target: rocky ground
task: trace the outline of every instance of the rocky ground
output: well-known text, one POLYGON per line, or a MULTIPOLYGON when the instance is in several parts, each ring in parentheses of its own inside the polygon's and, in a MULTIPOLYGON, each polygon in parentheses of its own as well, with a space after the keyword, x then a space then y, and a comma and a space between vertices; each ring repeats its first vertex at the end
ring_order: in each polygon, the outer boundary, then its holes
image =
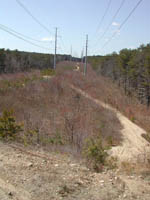
POLYGON ((111 170, 100 173, 96 173, 91 171, 82 163, 66 154, 49 152, 40 148, 23 147, 17 144, 5 144, 0 141, 0 200, 59 200, 64 199, 71 200, 75 199, 76 200, 120 200, 124 199, 131 200, 135 199, 146 200, 150 200, 150 173, 146 175, 136 175, 134 174, 126 175, 118 170, 111 170))

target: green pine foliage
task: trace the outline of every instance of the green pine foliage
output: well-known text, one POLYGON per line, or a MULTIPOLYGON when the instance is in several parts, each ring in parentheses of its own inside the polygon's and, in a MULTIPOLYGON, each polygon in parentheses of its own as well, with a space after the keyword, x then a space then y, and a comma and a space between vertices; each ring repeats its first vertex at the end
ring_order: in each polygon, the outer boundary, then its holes
POLYGON ((55 74, 55 70, 51 69, 44 69, 41 71, 41 75, 44 76, 54 76, 55 74))
POLYGON ((0 118, 0 138, 3 139, 9 139, 14 140, 19 132, 23 131, 23 125, 17 123, 15 118, 13 114, 14 114, 13 110, 5 110, 4 112, 3 110, 2 116, 0 118))
POLYGON ((96 171, 98 172, 102 170, 104 165, 106 164, 106 160, 108 156, 107 150, 110 148, 105 146, 102 144, 102 139, 100 133, 97 137, 88 139, 86 143, 84 153, 88 161, 90 166, 96 171))
POLYGON ((135 49, 123 49, 117 54, 118 53, 114 53, 104 56, 92 56, 88 58, 88 59, 92 66, 95 70, 102 75, 107 76, 113 79, 113 81, 117 81, 119 86, 122 85, 127 95, 131 95, 137 96, 140 102, 146 104, 148 108, 149 106, 150 108, 150 44, 146 44, 148 45, 141 45, 139 48, 135 49))

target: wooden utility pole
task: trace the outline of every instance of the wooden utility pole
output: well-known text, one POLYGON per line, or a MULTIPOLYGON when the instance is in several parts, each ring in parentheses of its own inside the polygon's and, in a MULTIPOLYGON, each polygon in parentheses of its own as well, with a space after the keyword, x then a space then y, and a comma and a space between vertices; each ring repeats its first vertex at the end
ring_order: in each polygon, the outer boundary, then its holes
POLYGON ((57 50, 57 29, 56 27, 55 36, 55 47, 54 60, 54 69, 56 69, 56 64, 57 50))
POLYGON ((72 61, 72 45, 71 47, 70 51, 71 49, 70 56, 70 61, 72 61))
POLYGON ((84 71, 84 75, 86 75, 87 71, 87 58, 88 44, 88 35, 86 35, 86 47, 85 58, 84 71))
POLYGON ((84 46, 81 53, 81 62, 84 63, 84 46))

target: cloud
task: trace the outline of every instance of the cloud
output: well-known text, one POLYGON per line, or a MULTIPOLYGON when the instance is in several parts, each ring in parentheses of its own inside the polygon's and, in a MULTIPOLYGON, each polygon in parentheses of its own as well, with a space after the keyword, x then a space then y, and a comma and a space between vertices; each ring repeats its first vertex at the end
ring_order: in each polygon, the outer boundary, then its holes
POLYGON ((98 32, 98 33, 102 33, 104 30, 103 29, 99 29, 98 32))
POLYGON ((132 49, 135 49, 135 46, 131 46, 128 48, 132 49))
POLYGON ((120 35, 120 30, 118 30, 116 31, 117 35, 120 35))
POLYGON ((4 37, 0 37, 0 41, 5 41, 5 38, 4 37))
POLYGON ((117 34, 115 35, 120 35, 120 29, 116 29, 118 30, 115 30, 112 32, 117 34))
POLYGON ((54 38, 52 37, 44 37, 40 40, 46 42, 50 42, 54 41, 54 38))
POLYGON ((120 26, 120 24, 116 22, 114 22, 113 21, 112 26, 120 26))
POLYGON ((109 39, 110 38, 105 38, 105 42, 107 42, 109 39))

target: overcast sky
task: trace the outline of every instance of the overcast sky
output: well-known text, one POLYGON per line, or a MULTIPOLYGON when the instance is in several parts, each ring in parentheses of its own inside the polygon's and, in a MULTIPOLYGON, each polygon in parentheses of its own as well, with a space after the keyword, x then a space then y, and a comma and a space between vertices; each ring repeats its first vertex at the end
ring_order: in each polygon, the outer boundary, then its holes
POLYGON ((87 33, 89 36, 89 47, 88 51, 90 55, 95 54, 106 54, 121 50, 123 48, 135 48, 142 44, 150 43, 150 0, 143 0, 142 2, 119 32, 119 26, 126 18, 139 0, 125 0, 125 1, 120 11, 112 23, 111 23, 113 17, 121 4, 122 0, 45 0, 20 0, 29 11, 43 24, 50 30, 50 34, 44 29, 29 16, 22 7, 17 4, 16 0, 0 0, 0 24, 4 25, 12 29, 42 42, 32 42, 38 45, 50 48, 50 50, 46 50, 39 47, 36 47, 21 40, 0 29, 0 48, 5 48, 47 53, 53 53, 54 49, 54 41, 55 27, 58 27, 58 53, 70 53, 70 46, 72 45, 74 56, 80 56, 82 50, 85 45, 85 38, 87 33), (103 46, 111 37, 114 32, 116 32, 115 36, 104 48, 103 46), (110 23, 111 25, 105 35, 100 39, 106 29, 110 23), (111 2, 107 14, 105 12, 109 2, 111 2))

